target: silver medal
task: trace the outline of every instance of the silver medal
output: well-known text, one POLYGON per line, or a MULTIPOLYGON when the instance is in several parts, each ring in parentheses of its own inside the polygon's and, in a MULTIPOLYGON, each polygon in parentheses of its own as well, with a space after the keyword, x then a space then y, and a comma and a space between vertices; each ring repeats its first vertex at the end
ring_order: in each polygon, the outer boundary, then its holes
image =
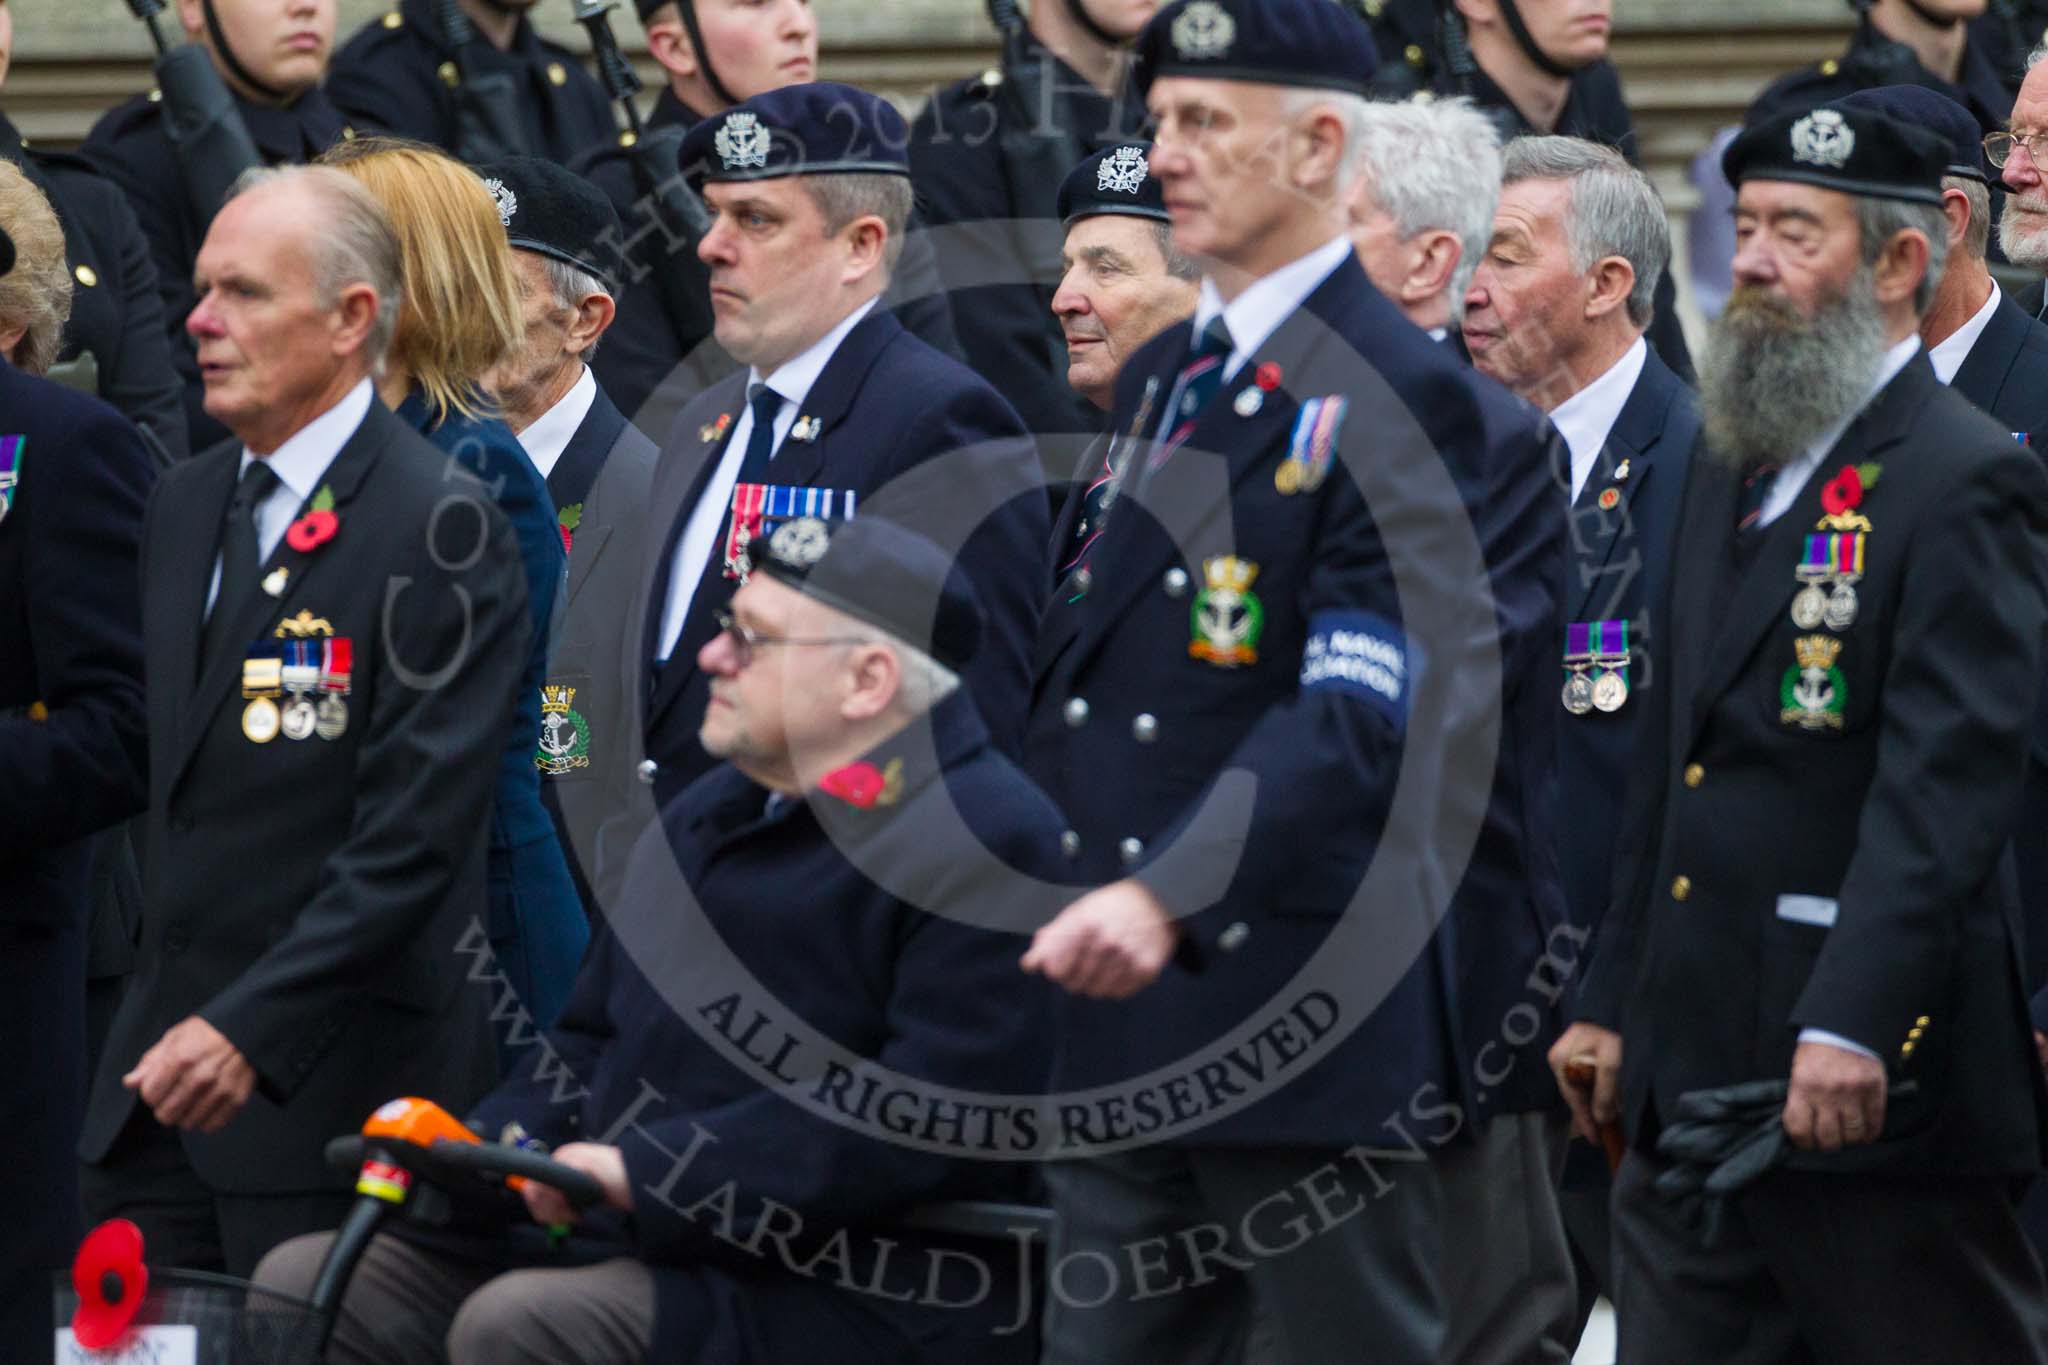
POLYGON ((338 739, 347 731, 348 713, 346 702, 341 695, 329 693, 322 697, 318 705, 315 729, 321 740, 332 741, 338 739))
POLYGON ((1591 697, 1593 706, 1604 713, 1612 713, 1619 710, 1626 702, 1629 690, 1626 680, 1619 671, 1609 670, 1601 674, 1592 684, 1591 697))
POLYGON ((1808 631, 1818 628, 1822 623, 1827 604, 1827 596, 1817 584, 1809 583, 1795 596, 1791 609, 1791 619, 1797 628, 1808 631))
POLYGON ((1234 402, 1234 410, 1240 417, 1247 418, 1254 416, 1261 410, 1263 403, 1263 392, 1255 386, 1239 392, 1234 402))
POLYGON ((304 697, 298 697, 287 704, 283 711, 280 731, 290 740, 301 741, 312 736, 316 726, 316 716, 314 702, 304 697))
POLYGON ((1858 611, 1858 600, 1854 587, 1846 582, 1838 582, 1827 601, 1823 617, 1824 622, 1828 629, 1838 632, 1848 629, 1855 621, 1858 611))
POLYGON ((1574 669, 1563 687, 1562 700, 1565 710, 1576 716, 1582 716, 1595 709, 1595 689, 1592 681, 1583 669, 1574 669))

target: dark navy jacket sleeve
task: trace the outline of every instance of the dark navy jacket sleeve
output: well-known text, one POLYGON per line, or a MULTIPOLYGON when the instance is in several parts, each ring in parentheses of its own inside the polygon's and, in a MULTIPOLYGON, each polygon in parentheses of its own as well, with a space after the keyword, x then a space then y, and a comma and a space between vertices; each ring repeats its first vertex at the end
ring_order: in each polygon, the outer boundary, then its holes
POLYGON ((46 847, 76 839, 132 814, 143 806, 146 759, 137 566, 144 504, 156 471, 139 437, 127 422, 102 403, 27 379, 0 362, 6 403, 0 406, 0 436, 16 425, 7 409, 15 403, 77 407, 67 435, 60 424, 40 420, 21 454, 16 513, 26 533, 23 580, 19 586, 29 638, 8 644, 33 660, 44 719, 21 713, 0 714, 0 746, 9 756, 10 778, 0 785, 0 823, 11 841, 46 847))

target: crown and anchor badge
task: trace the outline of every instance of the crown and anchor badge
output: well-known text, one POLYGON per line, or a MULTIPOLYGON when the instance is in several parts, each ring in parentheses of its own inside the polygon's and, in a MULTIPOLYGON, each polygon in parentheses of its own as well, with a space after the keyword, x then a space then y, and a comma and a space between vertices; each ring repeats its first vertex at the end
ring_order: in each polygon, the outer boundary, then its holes
POLYGON ((589 729, 585 718, 571 707, 577 690, 573 685, 549 684, 542 687, 542 721, 535 761, 537 769, 545 776, 562 777, 578 769, 589 767, 589 729))
POLYGON ((1250 588, 1261 570, 1255 562, 1228 555, 1204 560, 1205 589, 1191 603, 1190 657, 1226 667, 1255 663, 1264 621, 1263 605, 1250 588))
POLYGON ((736 111, 728 116, 714 138, 714 147, 726 169, 765 168, 771 146, 771 133, 751 111, 736 111))

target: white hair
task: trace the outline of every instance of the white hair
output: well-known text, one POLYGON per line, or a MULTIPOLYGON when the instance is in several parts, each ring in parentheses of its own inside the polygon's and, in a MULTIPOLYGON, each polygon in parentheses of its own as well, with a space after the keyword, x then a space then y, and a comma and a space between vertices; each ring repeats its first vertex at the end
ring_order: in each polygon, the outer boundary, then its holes
POLYGON ((378 199, 356 178, 330 166, 252 166, 237 177, 227 196, 232 201, 252 191, 277 186, 307 190, 325 200, 325 229, 307 245, 313 256, 313 276, 322 308, 332 308, 350 285, 365 284, 377 291, 377 315, 363 339, 363 353, 373 375, 383 376, 385 357, 398 330, 398 303, 405 285, 396 231, 378 199))
POLYGON ((891 651, 897 658, 899 673, 896 707, 905 714, 914 717, 927 713, 957 691, 962 684, 959 675, 923 651, 892 634, 874 627, 828 607, 845 622, 845 638, 858 642, 851 647, 881 646, 891 651))
POLYGON ((1466 98, 1370 104, 1357 143, 1357 165, 1372 203, 1389 217, 1403 240, 1429 230, 1447 230, 1457 237, 1461 253, 1447 288, 1453 324, 1462 318, 1464 295, 1490 238, 1501 182, 1502 156, 1496 125, 1466 98))
POLYGON ((2043 62, 2048 59, 2048 42, 2043 42, 2035 47, 2028 53, 2025 63, 2026 69, 2030 71, 2043 62))

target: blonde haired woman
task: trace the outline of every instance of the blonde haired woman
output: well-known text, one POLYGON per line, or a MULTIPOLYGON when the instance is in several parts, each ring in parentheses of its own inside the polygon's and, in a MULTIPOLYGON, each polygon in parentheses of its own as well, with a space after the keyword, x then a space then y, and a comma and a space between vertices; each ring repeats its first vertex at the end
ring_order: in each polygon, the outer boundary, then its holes
MULTIPOLYGON (((492 195, 470 169, 431 147, 392 139, 361 139, 338 145, 321 159, 364 184, 383 206, 400 240, 403 285, 394 341, 377 388, 383 401, 487 485, 517 531, 528 579, 532 643, 498 777, 490 840, 488 936, 498 962, 537 1027, 551 1024, 571 985, 588 936, 588 922, 551 820, 541 801, 536 757, 551 614, 565 573, 565 553, 554 507, 544 480, 495 410, 479 382, 488 370, 515 352, 523 336, 518 285, 505 231, 492 195)), ((500 1039, 500 1064, 509 1072, 526 1050, 500 1039)))

